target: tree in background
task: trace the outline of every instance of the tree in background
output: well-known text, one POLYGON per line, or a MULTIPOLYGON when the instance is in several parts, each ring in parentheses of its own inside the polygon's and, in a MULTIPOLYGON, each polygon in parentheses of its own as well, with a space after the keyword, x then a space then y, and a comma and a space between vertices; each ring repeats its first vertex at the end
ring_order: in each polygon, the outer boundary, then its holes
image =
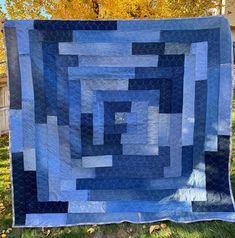
MULTIPOLYGON (((4 48, 3 39, 3 35, 0 31, 0 74, 5 73, 6 71, 6 62, 4 48)), ((2 10, 2 8, 0 5, 0 19, 4 19, 5 17, 5 15, 2 10)))
MULTIPOLYGON (((0 6, 0 18, 8 17, 6 19, 47 19, 45 18, 54 19, 134 19, 157 18, 169 18, 188 17, 205 16, 212 15, 212 9, 219 9, 221 6, 221 0, 5 0, 3 13, 3 6, 0 6)), ((6 72, 5 56, 3 42, 3 34, 0 34, 0 74, 6 72)))
POLYGON ((5 0, 5 3, 6 15, 8 19, 43 19, 48 18, 43 14, 44 12, 44 2, 47 2, 43 0, 5 0))
POLYGON ((220 0, 130 0, 68 0, 46 0, 44 4, 46 11, 52 18, 73 19, 132 19, 141 18, 139 19, 148 18, 173 18, 184 17, 207 16, 212 14, 211 9, 220 7, 220 0))

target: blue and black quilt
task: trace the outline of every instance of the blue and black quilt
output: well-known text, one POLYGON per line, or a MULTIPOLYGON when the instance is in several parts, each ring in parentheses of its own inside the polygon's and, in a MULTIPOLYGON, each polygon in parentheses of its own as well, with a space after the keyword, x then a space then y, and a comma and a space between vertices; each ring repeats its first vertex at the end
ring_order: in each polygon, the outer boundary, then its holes
POLYGON ((118 223, 124 221, 139 223, 169 220, 180 222, 189 222, 203 220, 216 220, 235 221, 235 214, 229 176, 231 129, 232 67, 232 42, 228 21, 222 17, 157 20, 84 20, 78 21, 48 20, 6 21, 4 30, 7 54, 10 102, 10 129, 13 193, 14 226, 26 227, 49 226, 65 226, 81 224, 89 224, 118 223))

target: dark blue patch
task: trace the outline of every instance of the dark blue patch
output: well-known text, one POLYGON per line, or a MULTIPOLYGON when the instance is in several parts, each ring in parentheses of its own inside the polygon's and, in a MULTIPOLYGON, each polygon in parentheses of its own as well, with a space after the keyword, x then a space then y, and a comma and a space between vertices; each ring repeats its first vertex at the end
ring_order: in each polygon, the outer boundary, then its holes
POLYGON ((182 113, 183 103, 183 87, 184 69, 183 64, 184 66, 184 56, 179 55, 177 63, 172 63, 175 56, 174 54, 171 58, 164 58, 164 57, 159 60, 161 67, 157 68, 153 67, 140 67, 135 69, 135 79, 129 79, 129 90, 138 90, 142 89, 145 90, 156 89, 160 89, 160 104, 159 113, 182 113), (169 64, 176 64, 172 66, 169 64))
POLYGON ((158 66, 159 67, 171 67, 184 66, 184 55, 159 55, 158 66))
POLYGON ((81 140, 82 146, 83 149, 86 145, 92 145, 93 143, 93 115, 88 113, 87 114, 83 113, 81 113, 81 134, 82 142, 81 140))
POLYGON ((82 155, 85 156, 91 156, 108 155, 121 155, 122 153, 122 145, 120 144, 107 144, 105 145, 89 145, 82 147, 82 155))
POLYGON ((46 107, 47 115, 50 116, 57 116, 57 79, 56 70, 57 72, 56 63, 56 55, 58 55, 58 44, 56 43, 48 43, 42 42, 44 69, 43 67, 44 73, 43 75, 44 79, 44 86, 46 102, 46 107))
POLYGON ((14 202, 14 207, 15 221, 15 225, 23 225, 25 224, 26 214, 26 210, 25 205, 26 207, 25 188, 24 173, 24 169, 23 152, 20 152, 16 153, 12 153, 11 160, 12 158, 12 172, 13 180, 14 198, 13 196, 14 202))
POLYGON ((214 28, 216 29, 212 29, 208 30, 208 68, 211 67, 219 67, 220 63, 220 29, 218 28, 214 28))
POLYGON ((218 28, 211 28, 213 29, 193 30, 173 30, 171 31, 167 30, 161 31, 161 41, 166 42, 189 43, 200 42, 207 41, 208 43, 208 67, 215 67, 219 65, 220 59, 220 29, 218 28))
MULTIPOLYGON (((177 110, 177 108, 175 109, 172 108, 172 100, 173 102, 172 93, 172 80, 168 79, 160 78, 154 78, 150 79, 129 79, 129 90, 152 90, 159 89, 160 91, 159 113, 173 113, 171 112, 177 110)), ((175 102, 179 99, 175 98, 174 101, 175 102)), ((182 108, 181 110, 178 111, 182 111, 182 108)))
POLYGON ((81 130, 75 126, 71 125, 70 128, 69 136, 70 142, 70 147, 71 159, 81 159, 82 154, 81 149, 81 130))
MULTIPOLYGON (((104 144, 107 145, 105 144, 110 145, 121 144, 121 134, 117 134, 111 133, 113 134, 104 134, 104 144)), ((121 128, 121 126, 124 127, 119 129, 122 129, 122 131, 126 130, 126 125, 119 125, 121 128)))
POLYGON ((106 178, 107 180, 110 178, 160 178, 164 176, 163 169, 159 169, 159 166, 153 167, 143 167, 141 168, 136 166, 131 168, 124 167, 126 168, 120 167, 113 167, 109 168, 109 167, 100 168, 96 168, 96 178, 106 178))
POLYGON ((159 178, 164 177, 164 167, 170 165, 170 151, 169 147, 163 147, 159 146, 159 156, 147 156, 125 155, 113 155, 113 164, 112 168, 96 168, 96 177, 99 178, 127 178, 159 178))
POLYGON ((171 78, 173 75, 174 67, 160 67, 162 68, 156 67, 136 67, 135 70, 135 78, 139 79, 163 78, 171 78))
POLYGON ((208 81, 205 80, 201 81, 196 81, 195 84, 195 101, 194 105, 195 109, 195 123, 194 127, 193 144, 194 145, 193 150, 193 164, 194 168, 198 168, 200 164, 200 163, 204 163, 204 154, 205 134, 206 119, 207 103, 207 82, 208 81))
POLYGON ((78 57, 76 56, 63 56, 60 55, 56 56, 56 62, 57 72, 56 70, 57 76, 57 115, 58 125, 69 125, 69 90, 68 67, 73 67, 78 66, 78 57))
POLYGON ((38 202, 37 199, 37 189, 36 172, 34 171, 25 171, 24 174, 25 186, 25 197, 27 202, 26 203, 26 212, 29 213, 67 213, 68 211, 68 202, 38 202))
POLYGON ((60 20, 35 20, 34 23, 34 28, 38 30, 117 30, 117 21, 113 20, 109 21, 110 20, 101 20, 103 21, 95 20, 97 21, 91 20, 66 20, 68 21, 60 20))
POLYGON ((231 197, 229 183, 229 169, 228 165, 229 161, 229 154, 230 136, 218 136, 218 152, 205 152, 206 177, 206 181, 207 201, 203 202, 192 202, 193 211, 196 212, 234 212, 234 208, 233 203, 231 197))
POLYGON ((33 83, 34 95, 34 105, 35 119, 35 123, 46 123, 47 121, 46 101, 46 97, 44 89, 45 85, 44 81, 43 68, 43 58, 42 43, 40 40, 40 33, 37 31, 29 31, 30 51, 31 62, 32 74, 33 83))
POLYGON ((18 44, 17 45, 16 29, 7 27, 4 32, 5 36, 8 40, 5 41, 6 45, 6 49, 8 72, 8 78, 10 94, 10 109, 21 109, 22 107, 21 83, 20 67, 19 63, 18 44))
POLYGON ((157 42, 149 43, 138 43, 134 42, 133 44, 132 42, 132 55, 160 55, 164 54, 165 47, 165 43, 155 43, 157 42))
POLYGON ((104 102, 104 133, 107 134, 119 134, 126 133, 127 127, 127 125, 125 124, 115 124, 115 113, 118 112, 130 112, 131 110, 131 102, 104 102))
POLYGON ((188 177, 192 173, 193 167, 193 145, 189 145, 191 146, 183 146, 182 149, 182 176, 188 177))
POLYGON ((43 31, 39 31, 44 42, 72 42, 73 40, 73 35, 72 30, 41 30, 43 31))
POLYGON ((94 179, 77 179, 76 182, 76 189, 79 190, 105 190, 110 189, 108 190, 125 189, 138 189, 136 190, 146 189, 148 185, 148 180, 146 179, 138 179, 140 178, 133 179, 127 178, 129 179, 121 178, 107 178, 109 179, 103 178, 98 178, 94 179))
POLYGON ((120 144, 115 144, 97 145, 93 145, 93 119, 92 114, 86 113, 88 114, 82 113, 81 116, 81 134, 82 142, 81 140, 82 148, 82 156, 89 156, 108 155, 106 154, 114 155, 118 155, 122 154, 122 145, 120 144))
POLYGON ((118 201, 122 200, 129 201, 135 200, 144 201, 159 201, 165 198, 166 197, 173 195, 177 190, 170 189, 168 190, 90 190, 89 193, 89 200, 92 201, 118 201))
POLYGON ((211 30, 205 29, 201 30, 162 30, 160 34, 160 41, 163 42, 169 42, 186 43, 190 43, 206 41, 208 40, 208 32, 211 30))

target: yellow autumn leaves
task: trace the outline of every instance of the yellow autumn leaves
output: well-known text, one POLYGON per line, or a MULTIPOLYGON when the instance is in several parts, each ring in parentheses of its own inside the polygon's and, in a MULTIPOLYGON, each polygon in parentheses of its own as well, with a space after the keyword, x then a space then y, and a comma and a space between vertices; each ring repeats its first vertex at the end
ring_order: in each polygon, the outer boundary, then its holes
POLYGON ((12 228, 8 228, 7 230, 2 230, 0 233, 0 237, 3 238, 4 238, 8 236, 8 233, 9 235, 12 230, 12 228))
POLYGON ((131 0, 117 0, 113 1, 109 0, 69 0, 65 1, 57 0, 45 0, 47 1, 42 1, 46 12, 53 18, 72 19, 131 19, 156 18, 185 17, 198 16, 205 16, 211 14, 211 9, 220 7, 220 0, 131 0))
MULTIPOLYGON (((170 237, 171 233, 171 232, 166 223, 158 223, 156 224, 148 225, 146 224, 138 227, 138 228, 134 225, 130 224, 126 224, 126 225, 122 227, 124 228, 122 231, 122 237, 124 237, 124 233, 129 238, 134 238, 136 231, 138 234, 138 230, 135 229, 141 229, 141 233, 145 234, 149 234, 153 235, 156 234, 158 238, 159 237, 166 238, 166 237, 170 237)), ((85 231, 89 234, 97 233, 99 233, 100 229, 99 229, 100 227, 95 224, 91 226, 85 231)))

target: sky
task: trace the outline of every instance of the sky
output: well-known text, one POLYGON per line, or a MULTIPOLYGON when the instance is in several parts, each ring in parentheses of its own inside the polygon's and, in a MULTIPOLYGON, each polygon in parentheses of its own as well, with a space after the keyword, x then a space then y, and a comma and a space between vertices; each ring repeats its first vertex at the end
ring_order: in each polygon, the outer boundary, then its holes
POLYGON ((4 12, 6 12, 5 5, 4 7, 5 0, 0 0, 0 4, 4 12))
MULTIPOLYGON (((2 8, 3 12, 7 13, 6 12, 6 9, 4 4, 5 2, 5 0, 0 0, 0 5, 2 8)), ((43 15, 47 17, 50 17, 44 12, 42 12, 42 16, 43 15)))

